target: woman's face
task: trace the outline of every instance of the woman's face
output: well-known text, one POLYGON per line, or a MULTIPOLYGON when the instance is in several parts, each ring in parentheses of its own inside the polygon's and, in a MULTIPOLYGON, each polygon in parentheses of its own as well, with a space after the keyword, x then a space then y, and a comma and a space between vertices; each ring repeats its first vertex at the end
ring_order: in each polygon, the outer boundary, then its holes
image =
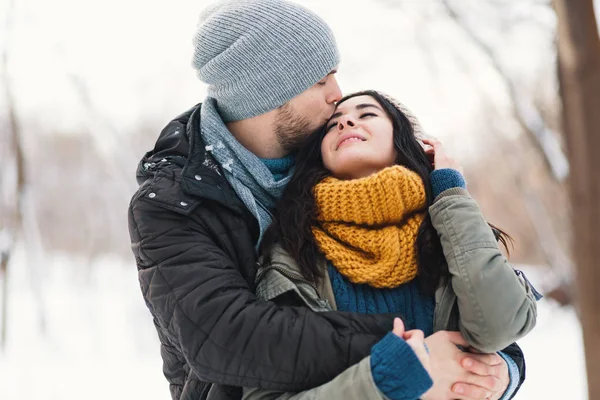
POLYGON ((326 125, 326 132, 321 144, 321 152, 325 167, 338 179, 356 179, 368 176, 394 164, 397 156, 393 143, 393 126, 391 120, 378 102, 369 95, 352 97, 340 104, 326 125))

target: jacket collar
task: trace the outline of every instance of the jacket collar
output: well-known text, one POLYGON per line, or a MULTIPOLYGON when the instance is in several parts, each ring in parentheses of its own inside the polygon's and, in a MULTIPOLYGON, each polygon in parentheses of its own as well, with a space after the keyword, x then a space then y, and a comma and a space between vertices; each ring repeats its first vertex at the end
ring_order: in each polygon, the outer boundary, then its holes
POLYGON ((196 197, 213 201, 243 216, 251 226, 254 233, 258 227, 257 222, 248 211, 224 176, 221 167, 208 152, 200 134, 200 116, 201 104, 197 104, 171 121, 161 132, 153 150, 146 153, 138 165, 137 174, 138 185, 153 177, 160 170, 174 165, 181 169, 180 179, 183 192, 196 197))
MULTIPOLYGON (((271 299, 297 285, 298 282, 305 282, 314 288, 319 298, 326 301, 327 307, 335 311, 337 307, 330 278, 327 272, 327 263, 325 259, 318 260, 320 268, 325 272, 322 279, 315 283, 311 283, 304 279, 301 269, 296 260, 291 257, 279 244, 275 244, 271 250, 268 264, 264 262, 264 257, 258 262, 259 266, 256 279, 257 283, 257 293, 262 293, 262 298, 271 299), (268 270, 276 270, 280 274, 268 274, 268 270), (279 275, 279 283, 275 281, 279 275)), ((313 310, 316 311, 324 311, 322 310, 313 310)))

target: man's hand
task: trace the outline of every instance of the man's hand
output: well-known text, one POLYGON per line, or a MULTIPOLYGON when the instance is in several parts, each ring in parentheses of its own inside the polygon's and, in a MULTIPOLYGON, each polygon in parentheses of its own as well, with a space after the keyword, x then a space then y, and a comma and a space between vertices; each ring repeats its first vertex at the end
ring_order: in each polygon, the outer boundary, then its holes
POLYGON ((425 339, 425 343, 429 350, 430 360, 430 368, 429 373, 434 383, 432 388, 421 397, 422 400, 448 400, 455 399, 456 395, 451 390, 452 385, 456 382, 464 382, 466 378, 467 373, 460 364, 460 362, 463 352, 457 348, 457 345, 468 346, 468 344, 459 332, 439 331, 430 336, 425 339))
POLYGON ((422 400, 471 400, 500 399, 509 384, 508 368, 503 359, 498 354, 476 354, 466 353, 460 350, 457 345, 468 347, 468 344, 459 332, 439 331, 425 339, 425 343, 429 349, 429 372, 434 382, 433 387, 422 396, 422 400))
POLYGON ((460 363, 465 370, 476 376, 476 378, 471 377, 473 384, 461 383, 455 383, 451 390, 458 395, 468 395, 468 398, 486 398, 492 400, 499 400, 506 390, 510 382, 508 367, 504 359, 497 354, 479 354, 463 353, 463 357, 460 363))

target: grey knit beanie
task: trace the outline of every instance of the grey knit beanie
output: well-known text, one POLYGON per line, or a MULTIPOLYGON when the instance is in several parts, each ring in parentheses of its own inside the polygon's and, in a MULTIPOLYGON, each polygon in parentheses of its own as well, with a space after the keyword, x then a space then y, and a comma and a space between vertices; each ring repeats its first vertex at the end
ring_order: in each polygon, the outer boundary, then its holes
POLYGON ((208 84, 208 96, 216 100, 221 116, 225 122, 247 119, 275 109, 315 84, 333 70, 339 64, 339 54, 334 36, 331 30, 321 18, 306 8, 286 0, 230 0, 219 2, 203 12, 193 42, 194 46, 193 65, 200 80, 208 84))

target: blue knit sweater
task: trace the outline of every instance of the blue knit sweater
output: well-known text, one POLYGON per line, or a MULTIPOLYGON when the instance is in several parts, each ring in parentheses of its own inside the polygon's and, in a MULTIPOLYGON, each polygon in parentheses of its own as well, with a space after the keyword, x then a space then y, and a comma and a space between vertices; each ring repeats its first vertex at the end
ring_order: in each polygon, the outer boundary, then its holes
POLYGON ((282 158, 273 159, 259 158, 265 164, 272 174, 275 180, 278 181, 286 177, 288 173, 295 163, 295 155, 291 154, 282 158))
MULTIPOLYGON (((426 336, 433 334, 433 317, 435 304, 433 296, 425 296, 421 294, 415 280, 395 288, 387 289, 379 289, 364 285, 354 284, 338 272, 335 267, 329 265, 329 274, 338 310, 371 314, 388 313, 398 314, 403 319, 406 330, 419 329, 423 330, 426 336)), ((434 384, 429 375, 420 362, 410 346, 402 339, 391 332, 372 348, 371 355, 371 368, 374 380, 378 388, 389 398, 393 400, 416 400, 434 384)))
POLYGON ((329 274, 338 310, 370 314, 379 314, 392 313, 400 315, 405 325, 406 330, 421 329, 427 337, 433 333, 433 319, 435 303, 433 296, 422 295, 416 280, 410 282, 394 288, 386 288, 380 289, 365 285, 354 284, 341 274, 330 263, 329 268, 329 274))

